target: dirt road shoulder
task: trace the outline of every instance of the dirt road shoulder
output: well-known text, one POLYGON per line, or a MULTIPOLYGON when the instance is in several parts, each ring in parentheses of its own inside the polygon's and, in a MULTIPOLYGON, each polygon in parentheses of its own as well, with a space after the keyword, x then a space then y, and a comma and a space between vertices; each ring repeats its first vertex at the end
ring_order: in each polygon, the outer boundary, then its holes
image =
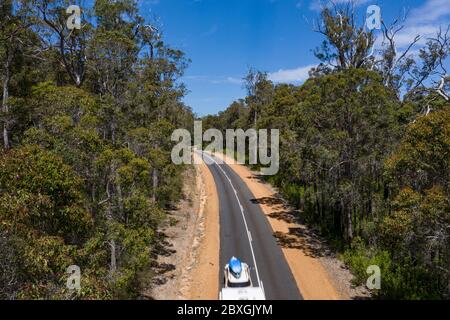
MULTIPOLYGON (((200 171, 202 182, 203 189, 199 215, 202 216, 203 222, 200 228, 202 235, 199 240, 200 242, 198 253, 196 257, 196 261, 191 271, 191 277, 190 288, 188 298, 195 300, 214 300, 218 299, 219 285, 219 271, 220 237, 219 202, 215 183, 212 175, 206 164, 203 163, 196 168, 200 171), (197 277, 193 275, 201 275, 197 277)), ((195 153, 194 157, 199 157, 195 153)))
POLYGON ((156 260, 148 271, 142 274, 141 279, 144 289, 142 294, 144 298, 160 300, 195 300, 218 299, 220 239, 219 234, 219 206, 218 197, 214 180, 206 164, 202 164, 187 168, 184 174, 183 198, 178 204, 176 209, 168 213, 168 219, 160 231, 163 242, 159 247, 154 249, 156 260), (146 282, 148 278, 151 283, 147 287, 146 282))

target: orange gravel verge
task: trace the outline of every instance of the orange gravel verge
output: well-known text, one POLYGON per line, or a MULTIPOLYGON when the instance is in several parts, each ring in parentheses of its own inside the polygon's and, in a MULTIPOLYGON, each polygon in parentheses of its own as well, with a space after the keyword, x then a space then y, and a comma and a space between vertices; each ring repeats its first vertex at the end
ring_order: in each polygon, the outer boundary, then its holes
MULTIPOLYGON (((219 204, 218 195, 213 177, 207 166, 203 163, 197 167, 200 172, 202 178, 204 199, 199 200, 203 202, 200 209, 203 210, 204 219, 204 229, 199 250, 198 259, 190 273, 193 275, 201 275, 191 277, 191 281, 189 295, 189 300, 217 300, 219 292, 219 267, 220 241, 219 204)), ((199 157, 195 153, 193 157, 199 157)))
MULTIPOLYGON (((270 201, 258 201, 270 224, 275 234, 290 242, 295 241, 297 245, 294 248, 282 247, 283 252, 290 267, 299 289, 304 299, 309 300, 339 300, 350 299, 348 295, 339 294, 337 289, 333 285, 328 274, 317 257, 308 250, 310 246, 308 245, 309 237, 303 236, 301 232, 294 237, 290 236, 290 230, 306 230, 305 226, 289 222, 280 218, 276 219, 286 208, 279 204, 274 204, 270 201)), ((276 194, 269 185, 260 181, 253 172, 243 165, 235 164, 229 165, 240 177, 246 184, 256 199, 276 199, 276 194)), ((232 159, 225 159, 226 163, 233 163, 232 159)), ((216 157, 221 157, 217 153, 216 157)))

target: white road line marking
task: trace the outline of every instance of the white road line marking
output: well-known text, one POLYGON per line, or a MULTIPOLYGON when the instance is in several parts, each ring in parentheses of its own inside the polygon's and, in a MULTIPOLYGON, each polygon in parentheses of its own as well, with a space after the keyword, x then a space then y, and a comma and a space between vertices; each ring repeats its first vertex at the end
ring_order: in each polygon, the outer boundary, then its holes
POLYGON ((257 277, 258 285, 261 285, 261 283, 255 257, 253 248, 252 243, 251 236, 244 213, 244 210, 242 205, 237 194, 237 191, 234 186, 229 177, 226 173, 219 165, 211 156, 207 155, 203 152, 202 152, 204 156, 206 156, 212 160, 222 172, 230 184, 233 190, 238 203, 247 233, 248 238, 251 251, 257 277))

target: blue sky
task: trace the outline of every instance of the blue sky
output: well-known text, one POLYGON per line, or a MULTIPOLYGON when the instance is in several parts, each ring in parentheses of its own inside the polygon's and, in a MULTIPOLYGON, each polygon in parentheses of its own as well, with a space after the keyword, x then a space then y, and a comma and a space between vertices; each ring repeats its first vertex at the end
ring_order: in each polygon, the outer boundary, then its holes
MULTIPOLYGON (((249 66, 270 73, 272 79, 278 82, 300 83, 306 79, 310 67, 318 63, 311 51, 324 39, 313 31, 313 20, 319 16, 320 0, 139 0, 141 14, 148 18, 157 18, 163 30, 167 42, 174 47, 183 50, 192 61, 183 79, 189 91, 184 101, 199 115, 214 114, 226 108, 232 101, 245 96, 241 81, 249 66)), ((450 0, 382 0, 376 1, 358 0, 358 14, 363 22, 368 5, 376 4, 381 7, 383 18, 387 23, 407 10, 408 14, 404 29, 398 35, 400 49, 408 44, 416 34, 422 34, 425 38, 435 32, 439 25, 450 22, 450 0)), ((335 2, 346 2, 349 0, 335 0, 335 2)))

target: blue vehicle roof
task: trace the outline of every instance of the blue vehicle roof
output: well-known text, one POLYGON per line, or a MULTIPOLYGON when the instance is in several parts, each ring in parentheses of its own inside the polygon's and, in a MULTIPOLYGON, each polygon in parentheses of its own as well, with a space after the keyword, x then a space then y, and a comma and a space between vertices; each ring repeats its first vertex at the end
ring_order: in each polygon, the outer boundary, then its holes
POLYGON ((240 274, 242 271, 242 265, 240 260, 234 257, 230 259, 229 266, 231 271, 236 274, 240 274))

